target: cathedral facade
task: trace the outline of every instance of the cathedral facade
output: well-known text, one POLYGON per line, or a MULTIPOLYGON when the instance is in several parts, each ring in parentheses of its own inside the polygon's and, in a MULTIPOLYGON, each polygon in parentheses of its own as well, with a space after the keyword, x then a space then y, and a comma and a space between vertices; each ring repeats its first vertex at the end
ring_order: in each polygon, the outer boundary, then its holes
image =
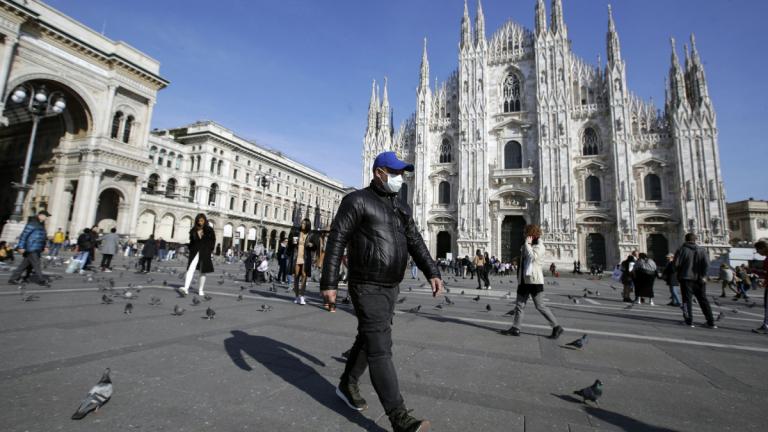
POLYGON ((715 111, 710 99, 704 69, 693 35, 684 49, 684 62, 678 58, 674 38, 663 111, 629 91, 617 30, 609 5, 605 63, 591 64, 573 54, 561 0, 551 1, 548 20, 543 0, 535 2, 535 28, 532 32, 510 20, 487 39, 481 2, 472 21, 466 3, 460 27, 457 68, 445 81, 431 84, 425 39, 414 113, 395 130, 385 82, 382 96, 373 83, 363 154, 363 183, 370 181, 372 161, 379 152, 393 149, 415 166, 415 172, 408 176, 400 197, 412 207, 414 218, 431 251, 439 257, 473 255, 477 248, 508 262, 520 253, 523 225, 536 222, 543 227, 548 262, 611 266, 635 249, 648 252, 656 261, 677 248, 686 232, 695 232, 713 258, 728 251, 728 229, 723 181, 721 174, 715 111))

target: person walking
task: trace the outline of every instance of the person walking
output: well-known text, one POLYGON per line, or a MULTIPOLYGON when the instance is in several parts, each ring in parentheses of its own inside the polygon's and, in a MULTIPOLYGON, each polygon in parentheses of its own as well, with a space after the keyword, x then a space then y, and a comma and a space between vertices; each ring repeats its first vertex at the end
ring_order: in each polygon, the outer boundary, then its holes
POLYGON ((674 254, 667 254, 666 258, 667 262, 663 271, 661 277, 668 285, 670 291, 671 301, 666 305, 680 307, 682 303, 680 299, 679 284, 674 262, 674 254))
POLYGON ((632 300, 630 296, 634 288, 632 276, 632 271, 636 262, 636 255, 637 251, 633 251, 621 264, 620 266, 622 274, 621 275, 621 281, 623 286, 622 297, 622 301, 625 302, 632 303, 632 300))
POLYGON ((418 276, 418 267, 413 260, 414 259, 410 259, 410 263, 409 263, 411 270, 411 275, 413 280, 414 280, 418 279, 417 274, 418 276))
POLYGON ((91 264, 95 261, 96 255, 96 250, 98 246, 100 229, 96 224, 90 230, 89 234, 90 238, 90 243, 91 247, 88 251, 89 253, 86 262, 86 267, 92 270, 91 264))
POLYGON ((403 181, 403 171, 413 171, 413 166, 398 159, 394 152, 385 152, 377 155, 372 168, 374 178, 368 187, 348 194, 342 201, 333 222, 326 250, 326 263, 323 269, 320 286, 325 301, 334 310, 338 284, 340 262, 346 246, 348 248, 349 292, 358 322, 357 335, 335 393, 351 408, 360 411, 367 408, 367 404, 360 394, 358 383, 367 366, 370 370, 370 378, 394 432, 407 432, 428 431, 431 422, 412 417, 400 392, 396 371, 392 359, 392 345, 391 326, 400 285, 410 255, 431 285, 433 297, 442 292, 443 284, 439 270, 416 227, 410 208, 397 198, 403 181))
POLYGON ((288 259, 287 252, 288 242, 287 238, 281 239, 281 241, 277 251, 278 265, 278 273, 277 278, 278 282, 283 283, 287 282, 288 259))
POLYGON ((721 283, 721 298, 726 297, 726 293, 725 289, 728 288, 736 294, 739 292, 734 288, 735 280, 735 272, 731 269, 727 263, 723 263, 720 267, 719 276, 721 283))
POLYGON ((49 255, 56 257, 59 253, 64 243, 65 239, 65 234, 62 229, 63 228, 59 228, 54 234, 52 241, 52 247, 49 255))
POLYGON ((749 298, 747 291, 750 281, 749 274, 746 266, 742 264, 741 266, 737 266, 735 270, 736 279, 735 280, 738 293, 733 299, 735 301, 741 298, 748 302, 749 298))
POLYGON ((692 297, 695 296, 706 320, 706 328, 716 329, 711 308, 706 295, 706 280, 709 261, 706 250, 696 244, 697 236, 693 233, 687 233, 685 237, 685 242, 677 251, 674 258, 683 300, 683 314, 685 324, 694 327, 692 312, 692 297))
POLYGON ((114 255, 117 254, 120 248, 120 239, 116 232, 116 228, 111 228, 110 232, 101 238, 100 252, 102 253, 101 270, 103 272, 111 272, 111 261, 114 255))
POLYGON ((85 228, 82 233, 78 237, 77 242, 78 258, 82 263, 80 266, 80 271, 89 270, 93 270, 88 266, 91 261, 91 252, 93 240, 90 228, 85 228))
POLYGON ((167 255, 168 247, 167 242, 161 237, 159 237, 158 242, 158 257, 159 261, 164 261, 167 259, 167 255))
POLYGON ((310 220, 305 218, 301 222, 299 230, 292 230, 288 247, 288 254, 291 258, 291 267, 293 275, 293 284, 295 296, 294 303, 301 305, 306 305, 305 293, 307 278, 311 276, 311 271, 313 267, 313 252, 318 246, 316 237, 311 231, 311 224, 310 220))
POLYGON ((204 288, 206 280, 206 274, 214 272, 212 256, 216 242, 215 232, 209 224, 205 214, 201 213, 195 217, 195 224, 190 230, 190 241, 188 247, 188 266, 185 278, 185 283, 183 288, 178 288, 177 291, 182 297, 188 294, 195 270, 200 270, 200 276, 198 286, 198 295, 204 295, 204 288))
MULTIPOLYGON (((752 330, 752 332, 760 334, 768 334, 768 280, 763 279, 764 295, 764 316, 762 324, 757 328, 752 330)), ((768 242, 762 240, 755 243, 754 247, 759 255, 768 256, 768 242)), ((764 259, 763 264, 763 269, 766 275, 768 275, 768 259, 764 259)))
POLYGON ((646 253, 640 253, 638 259, 632 271, 632 276, 634 284, 635 294, 635 304, 642 304, 647 298, 650 305, 654 306, 653 296, 654 298, 653 285, 657 276, 657 268, 655 262, 648 257, 646 253))
POLYGON ((47 286, 49 285, 47 280, 44 276, 41 267, 40 260, 41 254, 46 251, 47 236, 44 224, 46 220, 50 215, 47 211, 42 210, 26 224, 20 236, 16 247, 23 258, 21 262, 11 275, 8 283, 14 285, 19 283, 23 272, 31 268, 34 274, 33 278, 38 285, 47 286))
POLYGON ((552 327, 551 339, 558 339, 564 330, 558 323, 554 315, 544 302, 543 295, 544 278, 542 268, 543 261, 546 251, 543 243, 541 227, 533 224, 524 227, 525 242, 521 249, 521 263, 518 269, 518 283, 516 303, 514 311, 513 324, 510 328, 501 332, 505 335, 520 336, 520 328, 528 298, 531 297, 537 310, 542 314, 552 327))
POLYGON ((477 276, 477 289, 482 289, 481 284, 484 282, 485 289, 490 290, 490 283, 488 279, 486 268, 486 261, 484 256, 480 249, 476 249, 476 254, 472 262, 476 270, 477 276))
POLYGON ((140 273, 149 273, 151 270, 151 263, 157 253, 157 242, 154 238, 154 235, 150 235, 148 239, 143 242, 142 255, 140 262, 140 273))

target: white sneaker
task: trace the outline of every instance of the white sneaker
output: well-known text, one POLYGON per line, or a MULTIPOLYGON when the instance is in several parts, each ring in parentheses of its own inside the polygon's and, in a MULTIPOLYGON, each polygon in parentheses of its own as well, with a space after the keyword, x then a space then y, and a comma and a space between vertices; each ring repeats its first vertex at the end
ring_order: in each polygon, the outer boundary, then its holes
POLYGON ((302 305, 306 305, 306 301, 304 296, 300 296, 299 299, 299 304, 302 305))
POLYGON ((485 289, 489 290, 493 289, 492 288, 490 285, 485 289))
POLYGON ((653 299, 650 299, 649 305, 651 306, 655 306, 653 299))

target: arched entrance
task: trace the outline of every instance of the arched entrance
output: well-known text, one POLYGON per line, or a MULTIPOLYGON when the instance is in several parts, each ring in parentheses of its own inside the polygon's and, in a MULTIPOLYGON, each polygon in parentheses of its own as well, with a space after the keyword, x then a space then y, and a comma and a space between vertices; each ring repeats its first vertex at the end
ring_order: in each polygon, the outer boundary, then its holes
MULTIPOLYGON (((64 226, 66 221, 71 220, 70 209, 75 198, 74 193, 75 188, 67 188, 69 181, 63 181, 65 177, 72 181, 76 178, 55 171, 54 149, 61 147, 61 143, 68 140, 72 141, 86 136, 91 128, 92 120, 91 112, 83 99, 71 88, 59 82, 47 79, 32 79, 24 82, 16 81, 8 83, 5 108, 2 113, 8 120, 7 126, 0 128, 0 184, 5 186, 0 191, 0 216, 4 222, 13 213, 17 190, 7 187, 13 182, 20 183, 33 124, 33 118, 28 109, 28 103, 32 90, 44 89, 49 97, 62 96, 67 106, 60 114, 40 119, 37 129, 27 183, 33 187, 25 196, 23 211, 28 214, 37 209, 47 209, 52 215, 49 226, 64 226), (28 94, 23 102, 17 103, 11 99, 14 90, 23 86, 28 94)), ((83 229, 78 225, 90 225, 89 221, 74 219, 78 230, 83 229)), ((94 196, 83 197, 92 209, 94 196)))
POLYGON ((175 224, 175 217, 171 214, 165 214, 161 219, 159 224, 157 228, 155 237, 158 239, 162 238, 164 240, 169 241, 173 238, 174 234, 175 224))
POLYGON ((512 262, 513 259, 520 256, 520 251, 524 242, 524 235, 523 231, 526 224, 525 219, 521 216, 506 216, 502 222, 501 233, 501 249, 500 253, 502 261, 507 263, 512 262))
POLYGON ((451 252, 451 234, 445 231, 440 231, 437 235, 437 249, 436 258, 445 258, 447 254, 451 252))
POLYGON ((667 238, 662 234, 655 233, 647 235, 646 244, 647 254, 649 258, 655 261, 657 265, 663 265, 666 256, 669 252, 669 244, 667 238))
POLYGON ((112 228, 117 226, 120 205, 123 198, 121 193, 116 189, 110 188, 103 191, 99 196, 98 201, 98 205, 96 213, 96 224, 103 232, 107 232, 112 228))
POLYGON ((588 269, 593 265, 602 266, 604 269, 606 266, 606 246, 605 237, 599 233, 589 233, 586 238, 586 264, 588 269))

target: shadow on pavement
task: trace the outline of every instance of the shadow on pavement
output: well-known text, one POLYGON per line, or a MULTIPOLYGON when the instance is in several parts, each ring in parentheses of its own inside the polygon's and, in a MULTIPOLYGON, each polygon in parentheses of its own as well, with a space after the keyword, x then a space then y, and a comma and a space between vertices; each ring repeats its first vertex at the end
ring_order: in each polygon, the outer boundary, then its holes
POLYGON ((628 432, 678 432, 677 430, 661 427, 654 426, 637 420, 622 414, 596 407, 588 407, 584 409, 588 414, 607 423, 610 423, 623 429, 628 432))
POLYGON ((244 371, 252 371, 251 367, 246 361, 244 355, 246 354, 288 383, 310 396, 322 405, 344 417, 364 429, 370 431, 387 432, 382 428, 361 414, 348 408, 335 394, 335 386, 322 376, 312 367, 304 363, 301 358, 323 368, 326 364, 310 354, 292 346, 264 336, 253 335, 237 330, 232 330, 232 336, 224 341, 224 347, 235 365, 244 371))

